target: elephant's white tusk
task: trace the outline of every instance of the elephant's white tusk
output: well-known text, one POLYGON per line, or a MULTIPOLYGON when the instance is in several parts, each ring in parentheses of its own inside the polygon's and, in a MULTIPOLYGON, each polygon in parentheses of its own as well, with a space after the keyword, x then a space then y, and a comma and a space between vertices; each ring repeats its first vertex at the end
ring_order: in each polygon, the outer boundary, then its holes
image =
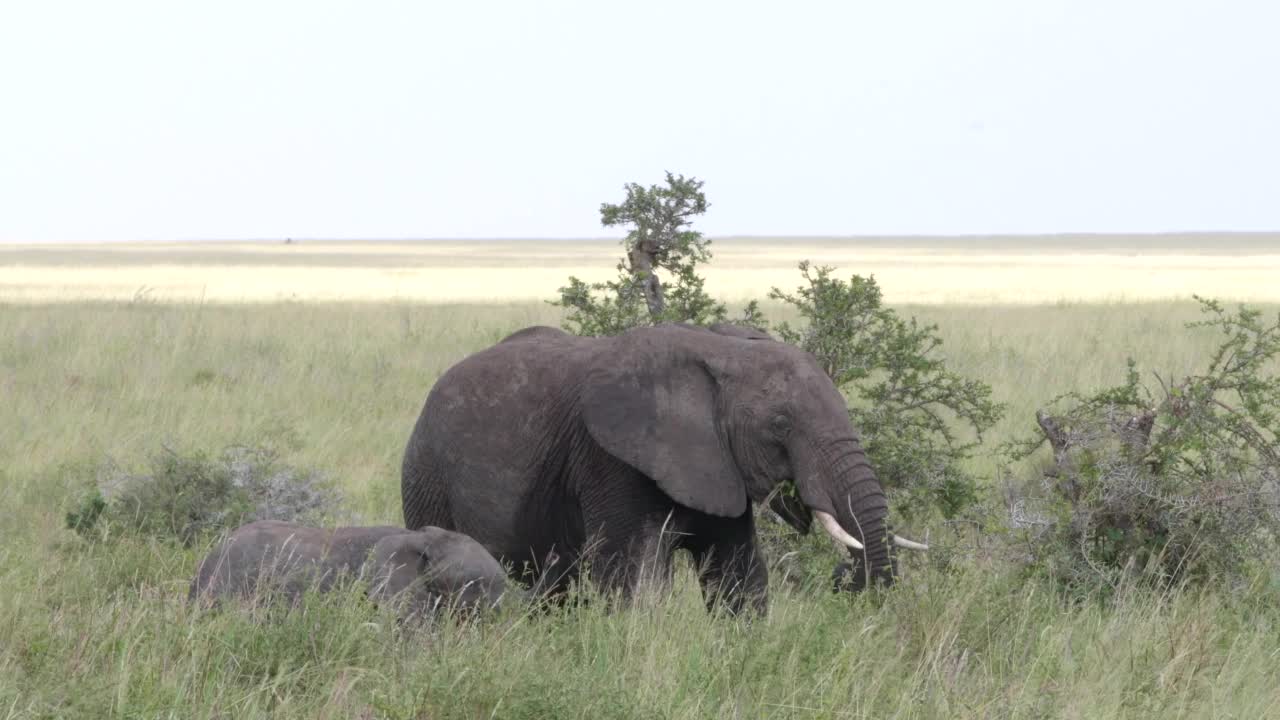
POLYGON ((863 544, 846 532, 832 515, 823 511, 816 511, 815 509, 814 514, 818 519, 824 530, 838 542, 850 548, 857 550, 864 550, 863 544))
POLYGON ((896 535, 892 535, 893 542, 896 546, 907 549, 921 551, 925 551, 929 550, 929 545, 917 542, 896 535))

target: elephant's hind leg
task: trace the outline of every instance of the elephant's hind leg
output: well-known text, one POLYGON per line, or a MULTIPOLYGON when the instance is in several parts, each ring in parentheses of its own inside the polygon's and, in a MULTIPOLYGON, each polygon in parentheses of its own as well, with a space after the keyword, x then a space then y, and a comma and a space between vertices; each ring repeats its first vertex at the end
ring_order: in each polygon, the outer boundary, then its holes
POLYGON ((438 469, 431 467, 431 463, 423 462, 413 462, 407 457, 402 469, 402 504, 404 515, 405 527, 414 530, 430 525, 457 531, 448 501, 447 482, 438 469))

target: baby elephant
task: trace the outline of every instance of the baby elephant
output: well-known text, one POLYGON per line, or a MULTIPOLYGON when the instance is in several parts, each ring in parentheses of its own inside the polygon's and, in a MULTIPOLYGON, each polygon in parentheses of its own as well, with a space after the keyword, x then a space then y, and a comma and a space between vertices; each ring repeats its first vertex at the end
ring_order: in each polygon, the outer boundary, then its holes
POLYGON ((372 600, 403 602, 407 614, 426 614, 443 605, 467 609, 494 607, 504 594, 506 579, 504 569, 484 547, 467 535, 430 526, 414 531, 388 526, 323 529, 279 521, 258 521, 239 527, 199 564, 188 598, 258 597, 261 590, 276 591, 295 603, 310 588, 326 592, 340 582, 358 578, 368 581, 372 600))

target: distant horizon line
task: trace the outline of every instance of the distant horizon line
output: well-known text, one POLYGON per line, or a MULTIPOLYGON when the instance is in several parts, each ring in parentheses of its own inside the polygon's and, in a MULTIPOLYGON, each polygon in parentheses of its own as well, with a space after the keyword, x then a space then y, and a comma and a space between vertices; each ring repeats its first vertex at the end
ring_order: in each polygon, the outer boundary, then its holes
MULTIPOLYGON (((1037 232, 1015 233, 960 233, 954 234, 926 233, 806 234, 706 234, 708 240, 837 240, 841 241, 884 240, 937 240, 1046 239, 1183 238, 1216 237, 1257 238, 1280 235, 1279 229, 1266 231, 1212 230, 1121 232, 1037 232)), ((0 240, 0 245, 69 245, 243 243, 285 244, 296 243, 426 243, 449 242, 575 242, 620 241, 624 235, 568 236, 488 236, 429 236, 371 237, 363 236, 335 237, 313 236, 233 237, 109 240, 0 240)))

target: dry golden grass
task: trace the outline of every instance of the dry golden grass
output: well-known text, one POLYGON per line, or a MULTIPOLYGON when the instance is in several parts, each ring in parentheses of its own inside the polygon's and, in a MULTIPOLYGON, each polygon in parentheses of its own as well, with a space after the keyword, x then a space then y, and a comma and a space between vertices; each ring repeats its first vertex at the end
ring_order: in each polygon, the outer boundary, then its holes
MULTIPOLYGON (((34 302, 145 297, 158 300, 203 300, 215 302, 300 301, 346 301, 505 302, 549 299, 570 274, 592 281, 610 277, 621 248, 615 240, 226 243, 18 246, 0 246, 0 300, 34 302)), ((719 239, 712 244, 715 257, 705 271, 709 292, 730 301, 764 296, 772 285, 788 289, 797 285, 796 263, 804 259, 839 267, 842 273, 875 274, 891 303, 987 304, 1174 299, 1197 293, 1231 300, 1280 301, 1280 235, 1192 235, 1011 238, 719 239)))

